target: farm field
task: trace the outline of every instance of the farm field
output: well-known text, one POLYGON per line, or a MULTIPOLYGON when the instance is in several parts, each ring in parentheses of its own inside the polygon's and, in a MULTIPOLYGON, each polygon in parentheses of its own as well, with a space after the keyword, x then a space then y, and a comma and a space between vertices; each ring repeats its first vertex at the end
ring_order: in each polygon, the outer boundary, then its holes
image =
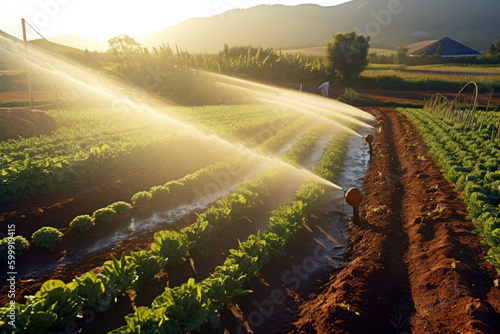
MULTIPOLYGON (((285 108, 264 106, 221 106, 169 109, 168 113, 197 124, 205 131, 230 138, 246 139, 249 146, 280 156, 289 163, 301 164, 345 188, 362 185, 366 198, 361 210, 361 225, 350 223, 350 212, 342 203, 342 192, 297 178, 293 183, 289 181, 293 171, 274 167, 222 150, 219 156, 205 157, 196 163, 188 157, 193 172, 186 174, 185 162, 173 163, 167 168, 156 166, 144 173, 134 170, 43 196, 36 196, 3 205, 2 224, 20 220, 15 234, 28 236, 42 225, 55 227, 65 234, 53 253, 33 245, 18 260, 19 271, 26 273, 17 283, 20 305, 17 314, 24 315, 27 328, 37 322, 29 316, 40 298, 58 298, 54 294, 57 289, 73 296, 65 310, 54 311, 53 330, 65 323, 75 324, 84 333, 133 332, 130 323, 156 322, 154 313, 167 312, 162 303, 173 300, 178 307, 192 299, 199 306, 189 316, 190 324, 173 322, 169 325, 187 332, 199 327, 202 332, 211 332, 210 324, 218 323, 227 332, 279 333, 308 331, 349 333, 370 330, 375 333, 410 329, 418 333, 465 329, 471 333, 494 333, 498 330, 499 290, 493 286, 498 274, 486 258, 495 259, 495 250, 481 244, 482 236, 472 234, 474 226, 467 218, 467 207, 433 161, 417 131, 407 118, 439 122, 423 110, 366 109, 386 124, 377 130, 356 128, 362 137, 339 131, 285 108), (130 202, 134 207, 131 217, 113 222, 101 222, 84 235, 68 225, 77 215, 89 214, 118 201, 130 202), (130 198, 143 189, 151 195, 151 213, 140 213, 130 198), (102 286, 94 305, 89 303, 76 286, 102 286), (219 189, 192 206, 193 188, 207 189, 208 184, 219 189), (374 154, 370 163, 362 138, 368 132, 375 133, 374 154), (211 294, 216 278, 228 280, 224 300, 211 294), (245 258, 250 253, 256 260, 253 266, 233 272, 232 266, 245 258), (37 295, 28 309, 22 295, 37 295), (140 264, 149 257, 148 272, 138 271, 140 264), (214 122, 220 114, 228 113, 228 122, 214 122), (313 257, 319 246, 325 250, 320 259, 313 257), (120 281, 110 279, 127 267, 120 281), (82 310, 82 317, 76 317, 75 308, 82 310), (158 261, 168 257, 166 265, 158 261)), ((104 110, 83 109, 76 113, 60 110, 49 111, 62 125, 79 124, 76 120, 102 119, 104 110)), ((122 119, 125 133, 145 127, 138 119, 130 123, 122 119)), ((106 141, 114 128, 90 127, 106 141)), ((70 130, 62 128, 50 136, 55 140, 70 130)), ((494 228, 488 224, 489 238, 494 243, 494 228)), ((9 285, 2 287, 4 297, 9 292, 9 285)), ((159 139, 169 143, 170 135, 159 139)), ((487 124, 496 124, 493 117, 487 124)))
MULTIPOLYGON (((326 48, 325 46, 318 46, 314 47, 306 47, 294 49, 291 49, 283 50, 283 52, 293 54, 302 54, 307 55, 320 56, 320 57, 324 56, 326 48)), ((379 55, 389 55, 396 54, 396 51, 387 49, 375 48, 370 48, 370 52, 374 52, 378 54, 379 55)))
MULTIPOLYGON (((5 166, 13 175, 5 180, 21 180, 24 174, 28 184, 33 176, 40 184, 56 170, 71 170, 74 178, 74 172, 80 170, 91 173, 94 164, 100 169, 96 181, 86 177, 79 183, 57 182, 53 188, 42 187, 44 194, 36 195, 41 190, 34 188, 28 193, 21 193, 27 188, 24 184, 18 188, 6 187, 12 193, 20 192, 25 200, 3 197, 9 202, 3 205, 3 227, 16 224, 15 235, 28 237, 42 226, 59 229, 64 235, 62 243, 54 245, 53 253, 33 246, 17 260, 21 278, 17 285, 19 302, 23 302, 24 295, 33 294, 54 281, 52 288, 57 289, 59 282, 49 279, 61 279, 67 283, 75 277, 100 268, 110 256, 151 249, 161 222, 171 225, 173 233, 187 233, 183 228, 195 223, 195 212, 200 213, 214 203, 213 211, 237 201, 242 208, 248 207, 243 214, 227 217, 241 228, 241 239, 245 239, 245 233, 256 233, 270 216, 269 212, 285 202, 302 181, 283 183, 290 171, 272 172, 259 176, 250 189, 236 188, 241 180, 255 178, 255 168, 262 170, 267 165, 219 147, 215 148, 208 143, 195 148, 190 146, 189 134, 184 130, 174 130, 161 124, 158 118, 149 119, 132 115, 125 117, 99 109, 48 110, 62 127, 51 135, 3 142, 5 166), (119 200, 129 201, 123 194, 134 195, 128 188, 139 184, 152 195, 151 204, 157 214, 142 215, 134 210, 129 227, 125 220, 114 223, 96 217, 97 210, 119 200), (72 219, 81 214, 93 214, 96 222, 101 224, 84 234, 68 226, 72 219), (137 165, 131 163, 138 152, 151 151, 154 146, 158 149, 149 158, 139 157, 137 165), (202 167, 198 171, 170 181, 181 170, 188 171, 186 164, 191 168, 202 167), (162 174, 164 181, 155 183, 146 174, 162 174), (169 156, 179 156, 180 151, 193 155, 182 154, 182 158, 168 161, 167 167, 162 166, 169 156), (80 159, 74 157, 90 152, 93 157, 80 159), (62 159, 41 165, 38 160, 62 159), (200 153, 204 150, 212 152, 210 158, 200 153), (112 164, 101 164, 99 159, 108 159, 112 164), (82 161, 96 160, 88 165, 78 164, 82 161), (260 213, 248 212, 257 205, 260 213), (197 188, 202 190, 202 198, 194 192, 197 188), (9 168, 19 160, 19 168, 9 168), (129 169, 121 170, 119 165, 126 165, 129 169), (179 151, 170 151, 173 145, 179 151), (144 164, 153 165, 144 170, 144 164), (130 232, 116 232, 124 229, 130 232), (254 222, 249 226, 240 225, 254 222), (101 152, 108 154, 102 158, 101 152), (162 207, 168 209, 162 213, 162 207)), ((186 108, 169 108, 168 113, 193 124, 221 140, 245 140, 249 148, 258 145, 263 153, 281 155, 290 164, 307 164, 328 179, 337 178, 341 168, 343 144, 349 136, 310 117, 305 117, 285 108, 253 105, 186 108), (328 159, 322 167, 322 150, 328 142, 332 142, 328 159), (221 116, 228 122, 220 123, 221 116)), ((190 277, 201 277, 222 260, 217 251, 221 254, 239 238, 237 234, 224 237, 228 242, 212 242, 215 253, 203 251, 189 261, 169 257, 173 265, 183 264, 178 282, 169 286, 180 285, 190 277)), ((31 310, 17 313, 29 328, 31 310)), ((165 276, 170 283, 177 275, 163 273, 163 281, 158 281, 160 290, 165 286, 165 276)), ((105 332, 104 328, 86 327, 80 324, 86 332, 105 332)), ((123 324, 124 312, 106 330, 113 330, 113 325, 123 324)), ((128 303, 122 301, 118 307, 114 303, 110 308, 111 314, 128 303)), ((67 320, 56 318, 54 324, 62 324, 67 320)), ((193 246, 192 253, 198 254, 198 250, 193 246)), ((160 175, 154 175, 153 180, 158 180, 160 175)), ((314 185, 320 193, 325 191, 314 185)), ((9 285, 3 290, 8 294, 9 285)), ((140 205, 132 200, 134 207, 140 205)), ((362 138, 358 136, 358 147, 362 138)))
MULTIPOLYGON (((427 149, 423 138, 418 134, 417 129, 402 113, 391 108, 373 108, 368 111, 384 122, 384 130, 377 135, 374 147, 374 158, 365 177, 364 188, 367 199, 361 211, 362 220, 368 226, 353 226, 350 230, 350 244, 345 267, 331 273, 322 286, 308 291, 305 298, 298 298, 300 313, 299 320, 295 319, 293 333, 301 333, 309 331, 340 333, 377 333, 400 332, 429 333, 498 333, 499 289, 494 283, 498 276, 492 265, 485 260, 489 247, 482 244, 483 237, 473 233, 475 225, 467 219, 467 205, 460 199, 454 185, 445 180, 441 171, 427 149)), ((404 113, 425 114, 422 110, 404 111, 404 113)))
POLYGON ((365 80, 374 80, 373 85, 383 89, 410 90, 416 91, 421 90, 428 90, 444 92, 457 92, 467 83, 472 81, 477 83, 481 88, 481 92, 495 92, 495 96, 498 97, 498 84, 500 76, 500 67, 493 65, 478 65, 452 64, 430 65, 420 65, 412 66, 388 64, 370 64, 360 76, 365 80))
POLYGON ((443 80, 452 82, 457 81, 466 83, 470 81, 493 83, 498 81, 500 77, 500 67, 461 66, 453 65, 420 65, 416 66, 394 65, 371 64, 363 73, 363 76, 370 77, 383 75, 392 76, 396 76, 406 80, 443 80))
MULTIPOLYGON (((497 105, 498 67, 428 66, 369 66, 360 80, 373 86, 355 91, 335 82, 326 98, 317 91, 324 69, 318 58, 286 55, 262 48, 225 46, 219 55, 194 55, 165 46, 150 52, 135 45, 136 51, 116 60, 117 70, 92 68, 34 49, 30 66, 40 79, 35 91, 38 110, 26 108, 22 72, 15 70, 1 71, 0 105, 0 193, 0 281, 0 333, 173 333, 177 334, 302 333, 500 333, 500 119, 497 105), (453 89, 469 79, 479 82, 477 105, 469 91, 455 101, 453 89), (333 99, 342 90, 368 106, 356 108, 333 99), (403 84, 425 85, 414 90, 390 90, 403 84), (300 79, 311 89, 296 89, 300 79), (433 87, 440 87, 449 93, 437 94, 433 87), (60 88, 49 89, 56 81, 60 88)), ((1 41, 15 55, 16 42, 1 41)))

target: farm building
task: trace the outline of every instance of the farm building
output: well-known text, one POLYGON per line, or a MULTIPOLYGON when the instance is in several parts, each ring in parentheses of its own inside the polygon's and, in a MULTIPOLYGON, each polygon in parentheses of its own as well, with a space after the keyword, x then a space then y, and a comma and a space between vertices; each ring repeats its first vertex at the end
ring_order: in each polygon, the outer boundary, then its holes
POLYGON ((409 57, 418 57, 423 55, 428 56, 434 56, 437 52, 443 58, 466 57, 479 57, 483 55, 479 52, 474 50, 450 38, 446 37, 439 40, 424 41, 413 44, 407 46, 409 57))

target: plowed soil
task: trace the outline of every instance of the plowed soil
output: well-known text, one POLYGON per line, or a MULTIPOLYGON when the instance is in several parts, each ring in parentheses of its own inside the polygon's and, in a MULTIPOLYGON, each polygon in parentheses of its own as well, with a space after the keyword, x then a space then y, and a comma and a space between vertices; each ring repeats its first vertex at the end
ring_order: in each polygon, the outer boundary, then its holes
POLYGON ((26 108, 0 108, 0 141, 11 139, 16 139, 20 136, 25 138, 29 137, 42 135, 51 133, 59 128, 57 121, 51 116, 43 111, 35 110, 30 110, 26 108))
POLYGON ((500 290, 494 283, 498 278, 497 273, 485 259, 487 248, 481 244, 481 237, 474 234, 474 223, 466 219, 467 208, 452 185, 444 179, 438 167, 429 155, 425 142, 405 116, 392 109, 384 108, 376 108, 367 110, 385 123, 376 136, 373 155, 363 186, 365 201, 361 209, 361 223, 357 225, 351 224, 349 239, 350 249, 343 269, 332 273, 314 289, 302 295, 292 329, 285 332, 301 333, 500 333, 500 290))
MULTIPOLYGON (((444 179, 422 138, 405 116, 390 108, 372 108, 367 111, 384 120, 384 126, 376 133, 372 159, 362 187, 366 198, 360 210, 361 223, 349 225, 348 251, 343 267, 333 267, 319 275, 308 275, 308 259, 317 239, 322 235, 331 213, 326 212, 313 218, 298 235, 295 242, 287 251, 287 255, 272 262, 251 283, 252 294, 235 300, 223 316, 224 333, 408 333, 500 333, 500 288, 494 284, 498 278, 497 271, 484 259, 488 248, 481 244, 481 237, 474 234, 474 223, 466 219, 467 208, 452 185, 444 179)), ((108 318, 85 328, 83 332, 96 333, 105 330, 99 325, 107 321, 107 327, 114 328, 123 324, 122 315, 132 311, 132 305, 147 305, 151 298, 160 293, 165 285, 177 285, 187 277, 207 276, 210 268, 202 269, 192 264, 219 263, 232 245, 227 240, 247 224, 242 224, 222 237, 212 247, 219 254, 213 258, 198 254, 190 266, 188 261, 172 275, 158 281, 146 301, 122 301, 126 308, 115 312, 121 315, 115 319, 107 313, 108 318)), ((40 206, 41 197, 26 203, 28 210, 3 210, 2 222, 18 218, 22 221, 36 222, 41 219, 33 209, 40 207, 42 218, 50 213, 57 217, 63 210, 69 218, 75 216, 74 197, 68 192, 52 206, 46 198, 40 206)), ((120 199, 124 192, 128 196, 138 189, 125 178, 108 185, 112 193, 84 208, 91 211, 103 203, 120 199)), ((65 268, 43 279, 58 278, 66 280, 103 262, 105 258, 94 258, 77 268, 65 268)), ((139 249, 151 242, 150 238, 142 240, 129 240, 107 254, 118 254, 123 250, 139 249)), ((25 293, 34 293, 44 280, 26 281, 19 288, 25 293)), ((94 191, 100 193, 105 190, 88 188, 81 196, 89 201, 94 191)), ((269 214, 270 208, 261 208, 262 213, 269 214)), ((159 179, 141 181, 157 184, 159 179)))

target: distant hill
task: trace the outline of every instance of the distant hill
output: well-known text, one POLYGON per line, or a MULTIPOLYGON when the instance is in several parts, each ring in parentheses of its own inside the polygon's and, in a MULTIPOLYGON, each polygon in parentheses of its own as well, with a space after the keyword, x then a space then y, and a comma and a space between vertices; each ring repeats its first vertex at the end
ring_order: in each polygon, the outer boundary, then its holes
MULTIPOLYGON (((84 50, 79 49, 56 43, 50 42, 50 43, 42 39, 28 41, 28 45, 35 48, 40 49, 53 54, 60 56, 63 54, 70 55, 82 55, 84 52, 84 50)), ((4 49, 4 52, 0 51, 0 70, 17 70, 22 69, 24 70, 26 66, 24 58, 20 57, 18 53, 7 52, 11 47, 7 45, 4 49)), ((13 36, 6 33, 0 31, 0 37, 5 38, 16 43, 20 43, 22 46, 23 41, 13 36)), ((2 42, 0 39, 0 44, 2 42)))
POLYGON ((37 40, 32 40, 28 42, 31 45, 49 52, 54 52, 60 54, 60 53, 69 54, 81 54, 85 51, 84 50, 73 47, 68 46, 50 41, 49 43, 48 41, 41 39, 35 39, 37 40))
POLYGON ((10 46, 11 44, 7 42, 5 46, 2 44, 6 43, 5 39, 12 42, 17 43, 22 43, 22 41, 17 38, 6 33, 0 30, 0 71, 17 70, 24 70, 26 67, 25 60, 17 54, 13 52, 12 48, 10 46))
MULTIPOLYGON (((55 36, 47 38, 50 41, 54 43, 70 46, 83 50, 87 49, 92 52, 92 51, 96 50, 99 52, 106 52, 109 48, 109 43, 106 41, 92 41, 82 36, 74 35, 62 35, 60 36, 55 36)), ((115 36, 109 36, 110 39, 115 36)))
POLYGON ((473 2, 469 0, 402 0, 398 1, 380 0, 355 0, 337 6, 325 7, 314 5, 287 6, 281 5, 262 5, 246 9, 236 9, 208 18, 194 18, 157 32, 135 39, 146 47, 158 46, 163 43, 178 46, 191 52, 216 52, 222 49, 224 44, 233 45, 249 45, 288 49, 306 46, 320 46, 331 40, 333 33, 357 30, 360 34, 372 36, 371 47, 394 49, 401 44, 407 45, 424 40, 437 39, 448 36, 476 50, 486 50, 491 43, 500 40, 500 26, 497 22, 500 11, 500 0, 477 0, 473 2))

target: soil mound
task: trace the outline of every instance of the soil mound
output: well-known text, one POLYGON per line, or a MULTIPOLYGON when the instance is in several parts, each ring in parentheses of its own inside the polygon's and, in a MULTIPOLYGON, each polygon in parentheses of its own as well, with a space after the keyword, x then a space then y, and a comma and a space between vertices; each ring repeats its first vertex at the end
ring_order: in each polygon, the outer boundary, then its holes
POLYGON ((26 108, 0 108, 0 140, 15 139, 19 137, 29 137, 47 134, 58 129, 59 126, 56 120, 51 116, 45 112, 37 110, 29 110, 26 108))

